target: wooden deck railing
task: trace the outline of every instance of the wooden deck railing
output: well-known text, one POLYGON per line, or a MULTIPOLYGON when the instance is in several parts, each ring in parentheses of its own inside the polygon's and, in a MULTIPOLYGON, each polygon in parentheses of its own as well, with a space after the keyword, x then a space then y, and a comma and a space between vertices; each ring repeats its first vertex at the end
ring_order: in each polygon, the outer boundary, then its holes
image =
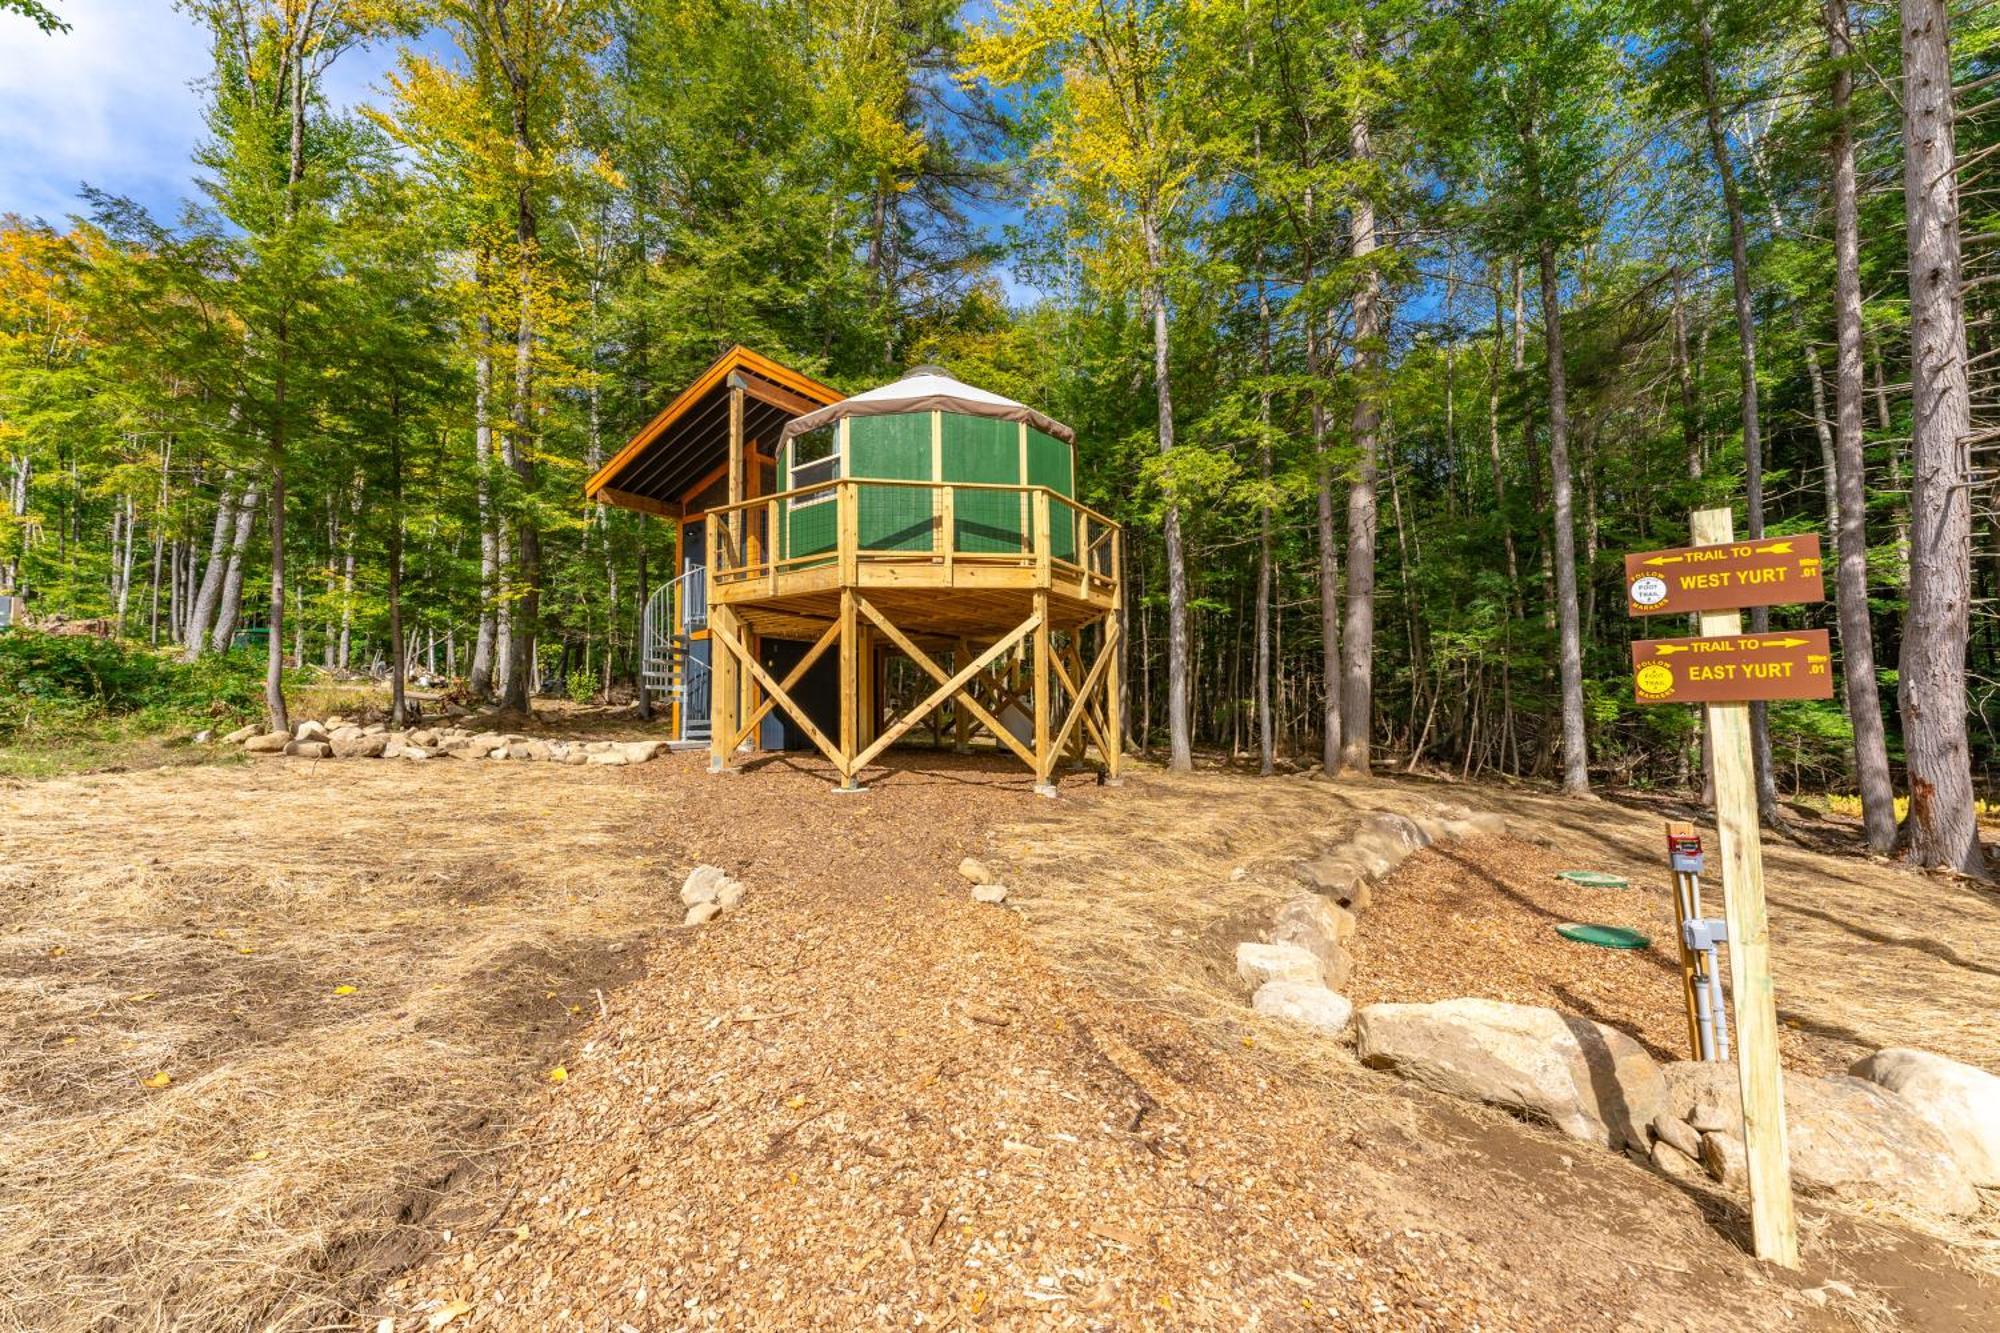
POLYGON ((709 510, 706 520, 711 585, 720 596, 755 596, 755 584, 777 596, 787 573, 835 566, 841 583, 857 583, 864 564, 929 565, 939 586, 950 586, 958 566, 973 565, 1020 570, 1022 588, 1072 587, 1084 595, 1111 595, 1121 574, 1121 525, 1045 486, 873 479, 837 479, 709 510))

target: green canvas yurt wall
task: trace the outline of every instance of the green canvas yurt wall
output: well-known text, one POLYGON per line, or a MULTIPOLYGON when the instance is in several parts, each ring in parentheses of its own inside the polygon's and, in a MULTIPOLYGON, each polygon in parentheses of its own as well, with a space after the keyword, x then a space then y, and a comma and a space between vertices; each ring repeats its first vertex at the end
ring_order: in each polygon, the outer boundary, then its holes
MULTIPOLYGON (((856 416, 826 429, 845 432, 845 456, 838 474, 862 482, 877 479, 1045 486, 1057 494, 1074 497, 1074 458, 1070 445, 1031 426, 1012 421, 946 412, 856 416), (933 475, 933 417, 941 475, 933 475)), ((914 487, 862 486, 857 491, 859 540, 862 550, 932 550, 938 491, 914 487)), ((970 553, 1012 553, 1026 550, 1032 521, 1032 503, 1024 494, 954 487, 955 550, 970 553)), ((785 551, 792 558, 832 551, 836 543, 837 506, 829 499, 787 506, 785 551)), ((1075 514, 1057 503, 1050 508, 1052 554, 1061 560, 1077 558, 1075 514)), ((788 455, 786 488, 797 486, 788 455)))

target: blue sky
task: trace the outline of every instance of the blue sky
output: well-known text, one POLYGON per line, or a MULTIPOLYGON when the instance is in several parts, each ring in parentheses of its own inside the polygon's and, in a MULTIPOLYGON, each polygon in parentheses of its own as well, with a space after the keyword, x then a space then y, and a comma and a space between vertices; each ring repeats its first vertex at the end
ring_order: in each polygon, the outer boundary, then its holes
MULTIPOLYGON (((133 199, 170 218, 181 200, 193 195, 191 155, 205 132, 199 83, 210 63, 206 39, 197 24, 166 0, 53 0, 71 31, 44 37, 21 17, 0 14, 0 211, 41 217, 55 223, 81 208, 78 187, 82 182, 133 199)), ((371 97, 394 56, 391 47, 348 52, 334 67, 327 88, 332 99, 346 106, 371 97)))
MULTIPOLYGON (((182 201, 196 196, 192 154, 204 136, 202 80, 210 67, 209 47, 202 27, 167 0, 54 0, 54 6, 72 28, 68 33, 44 36, 18 15, 0 14, 0 212, 41 218, 58 226, 82 208, 81 184, 134 199, 164 221, 174 218, 182 201)), ((327 78, 326 94, 344 108, 383 97, 384 76, 395 60, 395 45, 388 42, 344 53, 327 78)), ((996 272, 1010 300, 1026 304, 1041 294, 1002 265, 996 272)), ((984 210, 974 224, 995 231, 1013 218, 1012 209, 984 210)))

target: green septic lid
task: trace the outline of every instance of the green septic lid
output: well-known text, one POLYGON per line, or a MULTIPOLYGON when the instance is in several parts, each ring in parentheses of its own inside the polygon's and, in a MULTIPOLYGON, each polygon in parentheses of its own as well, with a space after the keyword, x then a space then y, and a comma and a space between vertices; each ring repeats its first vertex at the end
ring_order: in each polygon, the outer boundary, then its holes
POLYGON ((1563 923, 1556 927, 1557 933, 1567 939, 1606 948, 1628 950, 1646 948, 1650 942, 1647 936, 1629 928, 1593 923, 1563 923))
POLYGON ((1583 887, 1598 888, 1628 888, 1628 879, 1605 872, 1589 870, 1564 870, 1557 873, 1556 877, 1583 887))

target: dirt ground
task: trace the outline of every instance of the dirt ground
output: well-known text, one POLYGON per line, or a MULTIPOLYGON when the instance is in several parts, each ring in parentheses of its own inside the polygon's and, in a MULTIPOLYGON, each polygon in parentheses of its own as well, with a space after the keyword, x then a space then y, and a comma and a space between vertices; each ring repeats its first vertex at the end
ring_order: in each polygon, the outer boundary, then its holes
MULTIPOLYGON (((0 1323, 24 1327, 358 1327, 589 1328, 949 1326, 1140 1328, 1498 1328, 1985 1327, 1995 1306, 1993 1205, 1957 1234, 1805 1204, 1806 1273, 1777 1274, 1745 1258, 1740 1202, 1361 1069, 1342 1045, 1307 1041, 1249 1015, 1228 957, 1289 892, 1288 866, 1371 810, 1439 799, 1499 810, 1554 847, 1495 840, 1411 860, 1364 920, 1355 989, 1460 985, 1425 957, 1563 958, 1532 949, 1550 911, 1539 857, 1632 873, 1635 911, 1658 880, 1656 812, 1478 787, 1142 773, 1118 789, 1073 777, 1053 803, 997 761, 909 753, 851 797, 832 794, 822 765, 786 757, 713 779, 692 754, 624 770, 505 764, 259 763, 106 775, 0 788, 0 1323), (699 930, 679 929, 678 880, 697 860, 723 864, 751 887, 744 908, 699 930), (953 867, 969 851, 994 860, 1015 890, 1006 909, 973 905, 953 867)), ((1873 1045, 1905 1040, 1993 1066, 2000 900, 1850 857, 1786 848, 1770 857, 1776 962, 1793 1063, 1822 1068, 1873 1045)), ((1617 978, 1574 962, 1482 973, 1524 997, 1574 995, 1678 1054, 1671 972, 1651 1005, 1639 957, 1617 978)))

